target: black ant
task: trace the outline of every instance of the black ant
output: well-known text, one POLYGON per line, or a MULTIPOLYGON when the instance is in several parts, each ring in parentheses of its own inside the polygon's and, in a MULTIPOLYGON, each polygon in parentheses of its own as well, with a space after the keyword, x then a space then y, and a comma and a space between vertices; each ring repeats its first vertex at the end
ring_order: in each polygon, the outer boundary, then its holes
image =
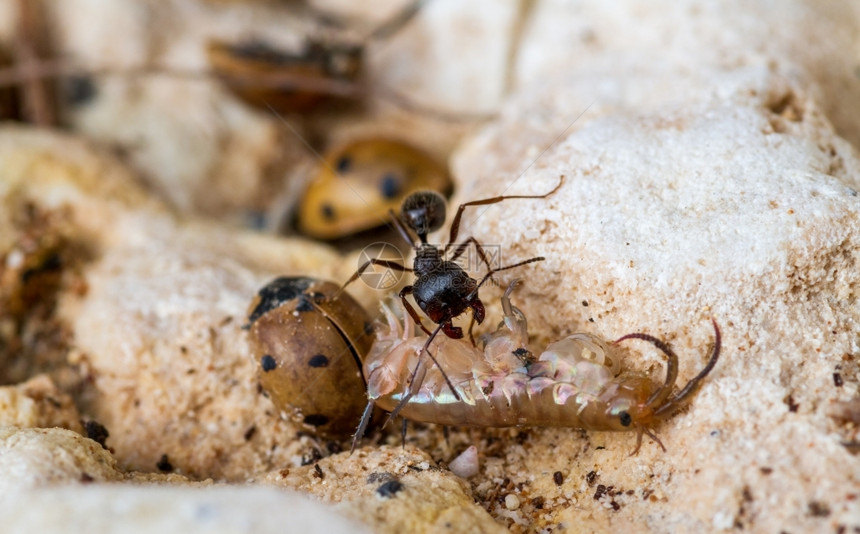
MULTIPOLYGON (((479 289, 495 273, 544 260, 541 255, 509 265, 493 269, 482 246, 475 237, 470 237, 455 246, 449 260, 442 259, 445 248, 452 247, 457 239, 462 215, 466 207, 495 204, 509 199, 538 199, 550 197, 563 185, 565 176, 561 176, 558 185, 544 195, 530 195, 498 196, 464 203, 460 205, 452 223, 447 247, 438 247, 427 242, 427 235, 444 225, 446 210, 445 200, 440 194, 430 191, 421 191, 410 194, 402 203, 400 217, 390 210, 393 223, 404 239, 412 245, 416 255, 411 269, 395 261, 373 258, 364 263, 341 287, 341 291, 357 279, 372 265, 378 265, 404 272, 414 272, 415 284, 404 287, 399 294, 404 307, 416 324, 429 336, 419 355, 419 362, 413 371, 409 390, 388 418, 393 419, 420 386, 422 380, 416 380, 421 363, 420 355, 426 353, 439 368, 438 363, 428 348, 440 330, 450 338, 459 339, 463 337, 462 328, 453 325, 452 320, 471 308, 473 313, 469 328, 469 337, 474 345, 472 330, 475 323, 481 324, 485 316, 485 308, 479 297, 479 289), (474 245, 480 258, 489 270, 479 281, 469 276, 455 260, 462 255, 470 243, 474 245), (411 294, 422 311, 438 326, 431 332, 423 324, 417 312, 405 297, 411 294), (409 229, 417 235, 418 242, 411 236, 409 229)), ((443 369, 442 373, 455 398, 461 400, 443 369)), ((370 414, 366 412, 356 436, 362 434, 370 414)))

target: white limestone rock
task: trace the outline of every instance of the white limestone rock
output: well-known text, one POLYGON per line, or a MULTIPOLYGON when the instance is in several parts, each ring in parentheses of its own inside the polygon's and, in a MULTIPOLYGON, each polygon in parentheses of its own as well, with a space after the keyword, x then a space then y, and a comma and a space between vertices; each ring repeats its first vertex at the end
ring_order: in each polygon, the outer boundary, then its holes
POLYGON ((52 380, 46 375, 39 375, 24 383, 16 385, 0 387, 0 427, 46 428, 60 427, 79 432, 83 430, 79 414, 71 396, 58 390, 52 380))
MULTIPOLYGON (((588 438, 606 449, 583 452, 580 437, 549 431, 534 436, 526 464, 505 466, 512 482, 548 468, 561 450, 580 451, 569 457, 571 477, 600 469, 599 483, 618 493, 587 499, 596 489, 585 484, 572 497, 576 505, 556 509, 550 520, 574 523, 584 518, 602 528, 627 531, 712 531, 742 525, 748 528, 816 531, 835 525, 857 526, 860 513, 856 489, 860 483, 860 459, 841 443, 855 440, 850 426, 841 426, 828 415, 829 406, 857 395, 860 337, 857 295, 860 284, 860 160, 850 144, 836 135, 814 97, 799 81, 763 67, 701 71, 690 77, 660 73, 589 78, 595 87, 609 87, 609 104, 598 103, 569 128, 558 117, 575 117, 587 104, 580 91, 589 77, 518 97, 501 120, 470 141, 455 160, 459 202, 493 195, 548 192, 564 174, 565 186, 546 201, 514 200, 466 216, 468 232, 486 244, 500 244, 502 264, 541 254, 547 261, 505 275, 527 279, 517 303, 543 338, 584 330, 612 339, 640 330, 672 342, 681 359, 681 384, 701 369, 713 333, 706 320, 713 315, 724 329, 722 357, 687 411, 657 428, 668 453, 649 443, 637 456, 628 458, 633 436, 594 433, 588 438), (660 88, 685 87, 672 98, 660 97, 660 88), (658 95, 658 102, 638 98, 642 92, 658 95), (843 372, 842 384, 834 384, 834 373, 843 372)), ((660 358, 650 348, 631 343, 624 366, 661 374, 660 358)))
MULTIPOLYGON (((701 71, 718 70, 730 76, 733 71, 767 65, 787 75, 805 77, 805 90, 819 93, 817 99, 824 113, 843 137, 860 147, 860 4, 835 0, 746 1, 742 0, 715 3, 665 0, 643 3, 630 0, 609 3, 591 0, 542 0, 533 4, 522 32, 513 76, 518 91, 531 91, 564 79, 581 78, 585 75, 609 75, 617 78, 631 100, 665 99, 683 99, 689 88, 682 79, 696 79, 701 71), (639 87, 631 82, 645 75, 664 75, 668 84, 660 94, 640 93, 639 87)), ((600 104, 609 88, 604 85, 596 88, 594 99, 600 104)), ((695 91, 707 90, 706 86, 696 86, 695 91)))
POLYGON ((23 489, 70 483, 86 483, 96 481, 119 481, 125 478, 117 469, 115 461, 107 450, 97 443, 70 430, 55 428, 50 429, 34 428, 5 427, 0 427, 0 482, 4 495, 9 495, 23 489))
POLYGON ((333 511, 331 506, 316 502, 298 494, 269 488, 253 487, 224 487, 196 488, 122 486, 112 485, 67 486, 10 493, 0 500, 0 511, 4 516, 4 533, 23 534, 34 532, 49 534, 120 531, 131 534, 185 534, 191 532, 205 532, 215 534, 275 534, 288 530, 297 532, 342 534, 371 532, 366 527, 333 511))

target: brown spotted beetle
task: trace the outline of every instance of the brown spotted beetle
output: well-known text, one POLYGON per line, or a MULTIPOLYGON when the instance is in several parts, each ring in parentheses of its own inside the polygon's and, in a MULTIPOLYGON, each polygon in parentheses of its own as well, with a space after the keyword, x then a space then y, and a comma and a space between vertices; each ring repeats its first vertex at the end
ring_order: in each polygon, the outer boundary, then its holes
POLYGON ((339 289, 336 284, 307 277, 280 277, 261 288, 249 307, 247 327, 261 386, 280 411, 315 434, 323 437, 340 438, 351 433, 365 403, 366 384, 362 374, 362 359, 368 352, 373 341, 371 318, 360 304, 348 295, 332 298, 339 289))

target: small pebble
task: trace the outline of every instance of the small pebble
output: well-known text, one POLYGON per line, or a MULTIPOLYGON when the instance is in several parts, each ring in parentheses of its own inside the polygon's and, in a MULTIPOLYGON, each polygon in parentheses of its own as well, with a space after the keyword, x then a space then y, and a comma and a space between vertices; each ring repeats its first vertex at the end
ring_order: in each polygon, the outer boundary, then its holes
POLYGON ((448 466, 452 473, 461 478, 467 479, 476 475, 479 471, 479 462, 476 446, 471 446, 451 461, 448 466))
POLYGON ((512 510, 517 510, 520 506, 520 501, 518 497, 514 494, 508 494, 505 498, 505 507, 509 510, 514 511, 512 510))

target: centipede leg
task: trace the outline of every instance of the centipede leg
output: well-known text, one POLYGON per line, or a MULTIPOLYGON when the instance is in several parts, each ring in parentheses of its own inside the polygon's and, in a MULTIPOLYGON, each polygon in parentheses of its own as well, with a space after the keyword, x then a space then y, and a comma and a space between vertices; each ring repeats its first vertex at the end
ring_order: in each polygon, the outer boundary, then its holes
POLYGON ((412 294, 414 290, 413 286, 409 285, 403 288, 399 293, 399 297, 404 308, 413 320, 417 326, 419 326, 427 335, 432 337, 431 333, 423 324, 419 315, 406 298, 406 296, 412 294))
POLYGON ((638 455, 639 450, 640 450, 643 439, 643 437, 644 431, 640 428, 638 432, 637 431, 637 436, 636 445, 633 451, 629 455, 630 457, 638 455))
POLYGON ((370 421, 375 403, 370 399, 364 411, 358 427, 353 437, 350 453, 354 452, 358 442, 364 435, 366 431, 370 421))
POLYGON ((654 432, 647 428, 646 427, 645 432, 655 443, 656 443, 660 446, 663 452, 665 452, 668 450, 666 448, 658 437, 654 432))
POLYGON ((440 324, 432 333, 419 352, 418 361, 415 368, 412 373, 409 386, 405 394, 398 403, 394 410, 390 413, 383 426, 385 426, 396 417, 399 413, 408 403, 412 396, 418 392, 426 374, 426 367, 421 357, 426 353, 432 362, 439 370, 456 400, 460 401, 462 399, 448 376, 438 362, 433 354, 429 351, 429 347, 435 337, 444 326, 440 324))

